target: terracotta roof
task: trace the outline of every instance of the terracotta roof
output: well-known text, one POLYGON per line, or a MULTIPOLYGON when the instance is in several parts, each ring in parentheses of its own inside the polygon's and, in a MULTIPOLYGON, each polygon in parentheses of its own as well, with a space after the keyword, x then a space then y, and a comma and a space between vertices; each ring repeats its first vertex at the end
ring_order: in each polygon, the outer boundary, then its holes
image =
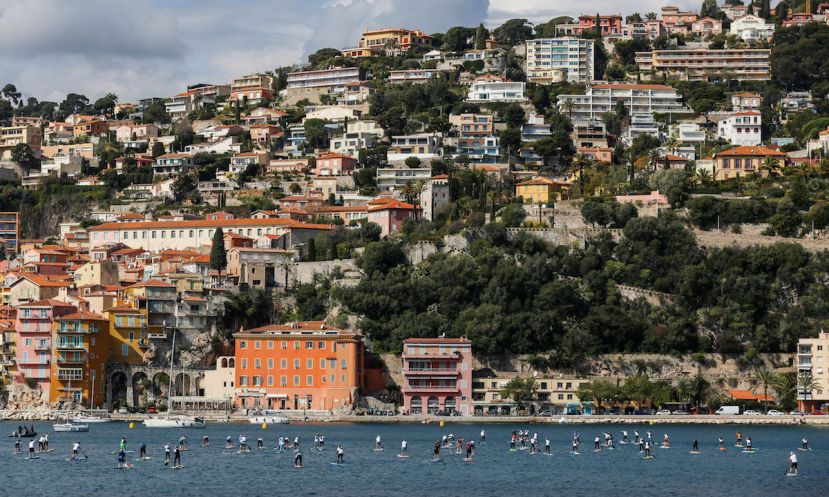
POLYGON ((732 96, 743 97, 760 97, 760 95, 755 93, 743 92, 741 93, 737 93, 732 96))
POLYGON ((345 159, 356 160, 355 158, 349 155, 342 154, 330 152, 317 156, 317 159, 337 159, 335 158, 345 159))
POLYGON ((136 213, 128 212, 119 216, 117 219, 144 219, 143 215, 136 213))
POLYGON ((77 320, 81 319, 98 320, 104 320, 105 322, 106 318, 100 315, 91 312, 83 311, 77 311, 77 312, 60 316, 55 319, 60 320, 77 320))
POLYGON ((392 200, 388 202, 380 205, 373 205, 368 208, 368 212, 373 212, 378 211, 395 209, 398 210, 419 210, 420 207, 407 203, 396 200, 392 200))
POLYGON ((369 210, 367 205, 361 205, 359 206, 329 206, 321 208, 319 212, 361 212, 369 210))
POLYGON ((548 178, 542 177, 536 177, 522 182, 517 184, 516 186, 546 186, 565 185, 566 183, 561 182, 552 180, 548 178))
POLYGON ((740 112, 733 114, 736 116, 757 116, 762 115, 758 112, 754 111, 742 111, 744 112, 740 112))
POLYGON ((17 308, 30 307, 74 307, 73 305, 65 302, 54 299, 46 299, 42 300, 24 304, 18 305, 17 308))
POLYGON ((270 332, 287 331, 344 331, 342 330, 328 325, 323 321, 302 321, 304 322, 299 322, 283 324, 274 324, 248 330, 241 330, 235 334, 249 333, 256 334, 262 334, 270 332))
POLYGON ((471 344, 471 340, 461 337, 463 338, 409 338, 404 340, 403 343, 411 343, 440 344, 471 344))
POLYGON ((157 159, 169 159, 188 158, 192 158, 193 156, 192 154, 186 153, 167 153, 169 154, 164 154, 158 157, 157 159))
POLYGON ((129 305, 120 305, 105 310, 105 312, 125 312, 138 313, 141 312, 137 309, 129 305))
POLYGON ((430 179, 448 179, 448 175, 446 174, 440 174, 438 175, 434 176, 430 179))
POLYGON ((131 285, 125 288, 133 288, 156 287, 175 288, 176 286, 167 282, 160 280, 154 279, 141 282, 131 285))
POLYGON ((51 279, 41 275, 26 274, 21 276, 21 279, 26 279, 39 286, 44 287, 67 287, 71 286, 71 282, 64 280, 59 280, 51 279))
POLYGON ((238 219, 198 220, 176 221, 149 221, 129 223, 107 223, 90 227, 89 231, 127 230, 148 229, 197 228, 214 228, 272 226, 287 226, 296 224, 296 221, 285 219, 276 218, 262 219, 240 218, 238 219))
POLYGON ((759 146, 740 146, 720 152, 715 155, 719 157, 722 156, 774 156, 785 157, 785 154, 767 147, 759 146))
POLYGON ((665 158, 669 161, 682 162, 686 162, 689 160, 683 157, 669 154, 668 154, 663 158, 665 158))

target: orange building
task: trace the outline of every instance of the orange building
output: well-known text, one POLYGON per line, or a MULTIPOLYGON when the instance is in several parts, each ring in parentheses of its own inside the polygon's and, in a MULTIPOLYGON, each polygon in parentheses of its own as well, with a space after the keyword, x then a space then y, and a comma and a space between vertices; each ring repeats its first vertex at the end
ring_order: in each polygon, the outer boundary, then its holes
POLYGON ((109 321, 101 315, 83 311, 58 316, 53 323, 53 337, 51 399, 53 403, 68 403, 81 404, 90 408, 103 407, 105 403, 106 368, 109 357, 109 321))
POLYGON ((364 383, 364 346, 359 335, 327 325, 322 321, 310 321, 267 326, 235 333, 236 385, 236 404, 243 408, 262 408, 296 410, 329 410, 353 403, 364 383))

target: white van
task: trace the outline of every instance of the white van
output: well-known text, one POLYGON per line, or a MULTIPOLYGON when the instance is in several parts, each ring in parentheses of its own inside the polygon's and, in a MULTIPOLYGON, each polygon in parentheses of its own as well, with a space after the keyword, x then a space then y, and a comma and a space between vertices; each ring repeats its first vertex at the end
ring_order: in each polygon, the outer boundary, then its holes
POLYGON ((740 415, 740 406, 722 406, 714 413, 717 415, 740 415))

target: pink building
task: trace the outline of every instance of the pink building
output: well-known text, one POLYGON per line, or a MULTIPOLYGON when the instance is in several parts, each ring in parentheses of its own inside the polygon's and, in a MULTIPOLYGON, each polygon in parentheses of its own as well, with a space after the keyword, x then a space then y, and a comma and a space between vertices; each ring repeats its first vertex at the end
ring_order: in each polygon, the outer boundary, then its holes
POLYGON ((417 219, 421 210, 420 207, 393 199, 380 198, 369 202, 367 217, 368 221, 378 224, 382 228, 381 236, 385 236, 391 233, 402 231, 404 221, 409 218, 417 219))
POLYGON ((279 137, 284 135, 280 127, 270 124, 254 124, 249 127, 252 142, 264 146, 268 144, 279 137))
POLYGON ((18 306, 15 324, 15 356, 18 367, 18 377, 14 380, 21 383, 27 379, 35 380, 43 392, 50 392, 51 388, 52 324, 54 318, 75 312, 76 308, 72 305, 56 300, 44 300, 18 306))
POLYGON ((326 153, 316 158, 316 165, 312 172, 314 175, 323 176, 334 176, 351 174, 357 166, 357 159, 350 156, 336 153, 326 153))
POLYGON ((594 30, 597 23, 597 18, 600 26, 602 35, 619 35, 623 32, 621 15, 604 15, 598 16, 592 15, 583 15, 579 17, 579 34, 586 30, 594 30))
POLYGON ((403 398, 403 411, 410 414, 435 414, 440 411, 457 412, 462 415, 472 415, 472 383, 473 357, 470 340, 463 338, 410 338, 403 341, 403 384, 401 390, 403 398))
POLYGON ((615 197, 615 200, 620 203, 625 203, 650 206, 668 206, 670 205, 668 201, 667 196, 656 191, 652 191, 650 194, 634 195, 619 195, 615 197))

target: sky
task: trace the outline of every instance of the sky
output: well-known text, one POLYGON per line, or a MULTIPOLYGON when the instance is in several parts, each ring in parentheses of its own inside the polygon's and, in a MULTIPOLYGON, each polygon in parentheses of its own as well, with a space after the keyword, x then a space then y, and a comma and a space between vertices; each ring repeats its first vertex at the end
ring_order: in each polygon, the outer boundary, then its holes
POLYGON ((92 100, 112 91, 124 102, 151 96, 166 97, 184 90, 189 83, 227 83, 236 76, 304 62, 309 54, 323 47, 345 48, 354 46, 364 28, 396 27, 421 29, 432 34, 456 25, 496 27, 509 18, 526 18, 532 22, 545 22, 555 16, 606 13, 658 12, 664 4, 697 10, 702 0, 592 0, 589 12, 582 12, 569 1, 557 0, 0 0, 0 86, 13 82, 24 96, 60 102, 69 91, 86 95, 92 100))

